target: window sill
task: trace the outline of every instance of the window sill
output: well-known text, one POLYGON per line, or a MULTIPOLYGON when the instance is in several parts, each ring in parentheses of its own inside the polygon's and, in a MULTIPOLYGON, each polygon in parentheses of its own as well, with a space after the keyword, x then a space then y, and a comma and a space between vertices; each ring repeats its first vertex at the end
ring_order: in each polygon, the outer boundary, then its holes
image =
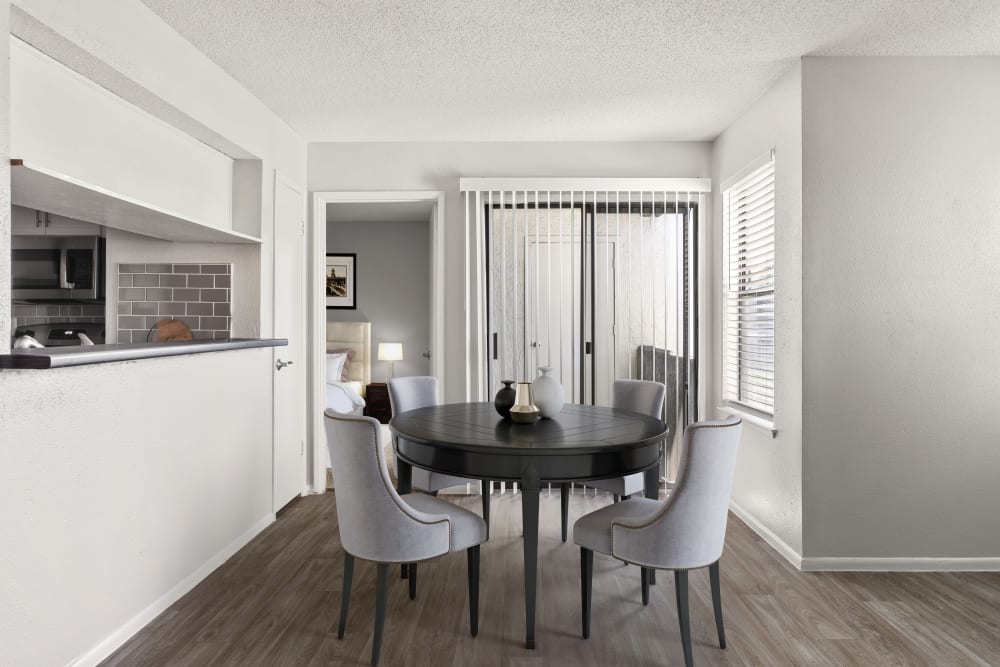
POLYGON ((776 438, 778 432, 774 426, 774 422, 740 409, 730 406, 717 406, 717 410, 730 415, 738 416, 745 422, 768 432, 769 432, 772 438, 776 438))

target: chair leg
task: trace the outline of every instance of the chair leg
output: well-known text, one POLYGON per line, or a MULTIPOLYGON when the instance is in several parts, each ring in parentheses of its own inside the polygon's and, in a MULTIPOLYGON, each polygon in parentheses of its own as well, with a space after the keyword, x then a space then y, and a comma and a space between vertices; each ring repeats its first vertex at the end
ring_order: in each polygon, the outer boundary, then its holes
POLYGON ((417 582, 417 563, 411 563, 408 567, 408 578, 409 596, 410 600, 415 600, 416 596, 417 582))
POLYGON ((620 496, 617 494, 613 494, 613 503, 616 504, 620 502, 620 496))
POLYGON ((582 612, 582 635, 585 640, 590 637, 590 625, 592 593, 593 565, 593 552, 581 546, 581 590, 582 612))
POLYGON ((563 543, 567 542, 568 530, 568 514, 570 487, 570 484, 566 483, 562 483, 560 487, 561 513, 561 538, 563 543))
POLYGON ((388 573, 389 565, 379 563, 377 567, 376 601, 375 612, 375 620, 372 655, 372 666, 377 665, 380 653, 381 642, 385 621, 385 617, 387 601, 388 581, 388 573))
POLYGON ((338 639, 343 639, 345 632, 347 618, 352 584, 354 561, 354 556, 344 551, 344 569, 342 587, 342 597, 340 615, 338 630, 338 639))
POLYGON ((649 581, 650 569, 646 568, 641 568, 641 584, 642 602, 643 606, 648 606, 649 602, 649 587, 650 583, 649 581))
POLYGON ((720 648, 725 649, 726 645, 721 602, 720 575, 719 564, 718 561, 709 566, 709 570, 713 604, 720 648))
POLYGON ((630 493, 629 495, 625 495, 621 497, 622 502, 623 501, 626 501, 630 499, 631 497, 630 493))
POLYGON ((400 578, 403 579, 407 579, 408 575, 408 567, 405 563, 400 566, 401 570, 401 574, 400 578))
POLYGON ((478 635, 479 590, 480 552, 480 544, 467 549, 468 584, 469 588, 470 631, 474 638, 478 635))
POLYGON ((685 570, 676 570, 674 574, 677 605, 681 637, 686 667, 693 667, 693 662, 690 632, 690 625, 688 595, 688 572, 685 570))
POLYGON ((490 496, 491 480, 482 480, 481 485, 482 507, 483 519, 486 525, 487 531, 487 540, 489 539, 490 523, 490 504, 491 498, 490 496))

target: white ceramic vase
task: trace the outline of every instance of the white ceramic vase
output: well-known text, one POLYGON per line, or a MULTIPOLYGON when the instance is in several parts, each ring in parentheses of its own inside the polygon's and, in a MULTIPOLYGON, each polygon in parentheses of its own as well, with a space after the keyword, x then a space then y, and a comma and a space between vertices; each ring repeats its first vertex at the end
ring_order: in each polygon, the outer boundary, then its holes
POLYGON ((542 373, 539 377, 535 379, 532 386, 534 403, 538 408, 543 418, 554 418, 562 409, 565 402, 565 390, 558 380, 550 375, 552 368, 544 366, 537 369, 542 373))

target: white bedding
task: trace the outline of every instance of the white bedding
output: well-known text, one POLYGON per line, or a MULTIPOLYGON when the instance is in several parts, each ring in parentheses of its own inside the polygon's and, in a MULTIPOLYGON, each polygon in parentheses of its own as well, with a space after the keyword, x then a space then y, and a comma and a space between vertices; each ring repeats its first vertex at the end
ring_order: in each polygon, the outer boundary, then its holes
POLYGON ((361 415, 365 406, 365 402, 360 393, 362 384, 358 381, 352 381, 344 382, 327 380, 326 387, 326 408, 339 413, 346 414, 361 415))

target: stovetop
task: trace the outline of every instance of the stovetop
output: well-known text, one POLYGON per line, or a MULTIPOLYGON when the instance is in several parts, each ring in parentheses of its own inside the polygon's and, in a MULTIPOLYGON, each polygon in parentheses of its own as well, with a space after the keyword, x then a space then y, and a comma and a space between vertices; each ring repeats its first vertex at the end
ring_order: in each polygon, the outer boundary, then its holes
POLYGON ((105 324, 85 322, 66 321, 54 323, 23 325, 16 328, 13 337, 14 341, 22 335, 29 335, 36 339, 42 345, 47 347, 80 345, 81 343, 78 333, 84 333, 94 344, 105 344, 105 324))

